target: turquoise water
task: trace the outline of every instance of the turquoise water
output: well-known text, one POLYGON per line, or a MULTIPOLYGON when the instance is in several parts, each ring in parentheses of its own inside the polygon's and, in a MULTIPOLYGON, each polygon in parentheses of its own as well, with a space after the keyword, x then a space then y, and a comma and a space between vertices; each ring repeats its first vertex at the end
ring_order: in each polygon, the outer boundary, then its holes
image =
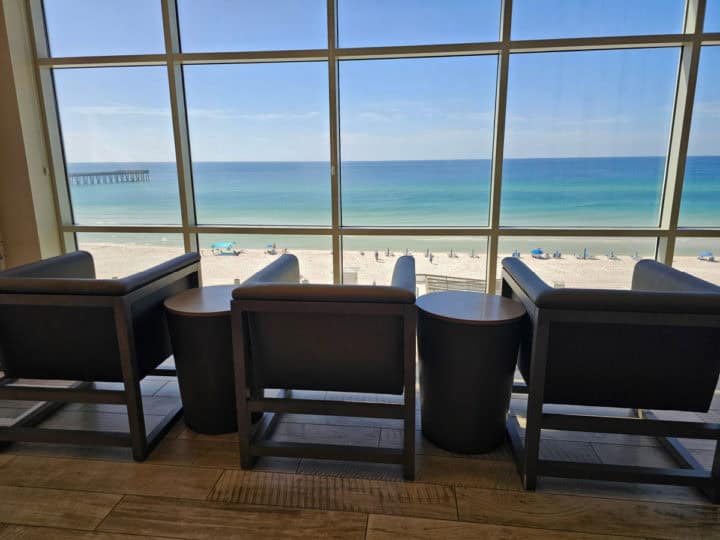
MULTIPOLYGON (((500 221, 504 226, 583 227, 653 227, 658 225, 664 162, 662 157, 626 158, 507 159, 504 163, 500 221)), ((345 162, 342 166, 342 217, 344 225, 437 227, 487 225, 491 164, 489 160, 407 161, 345 162)), ((330 224, 330 165, 322 162, 202 162, 194 164, 193 174, 198 223, 208 225, 269 225, 326 226, 330 224)), ((70 173, 135 168, 150 169, 151 182, 146 183, 71 187, 76 222, 84 225, 147 224, 180 224, 180 215, 176 168, 173 163, 76 163, 69 166, 70 173)), ((681 226, 720 227, 720 157, 689 157, 680 218, 681 226)))

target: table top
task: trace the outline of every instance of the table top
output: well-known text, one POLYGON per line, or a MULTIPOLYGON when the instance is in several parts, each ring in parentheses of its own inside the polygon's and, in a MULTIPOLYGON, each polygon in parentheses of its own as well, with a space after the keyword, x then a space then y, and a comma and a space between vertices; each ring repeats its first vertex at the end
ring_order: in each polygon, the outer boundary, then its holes
POLYGON ((230 315, 230 303, 232 299, 232 292, 238 285, 216 285, 199 288, 188 289, 172 297, 165 300, 165 306, 167 310, 175 314, 185 316, 209 316, 230 315))
POLYGON ((526 313, 524 306, 518 302, 500 296, 468 291, 441 291, 420 296, 417 300, 417 305, 420 310, 432 316, 454 322, 478 325, 496 325, 511 322, 523 317, 526 313))

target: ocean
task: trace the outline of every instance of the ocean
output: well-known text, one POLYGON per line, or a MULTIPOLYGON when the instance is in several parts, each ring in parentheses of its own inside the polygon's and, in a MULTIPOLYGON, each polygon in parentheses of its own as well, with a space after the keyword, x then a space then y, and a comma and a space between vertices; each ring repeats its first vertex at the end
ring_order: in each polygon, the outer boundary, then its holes
MULTIPOLYGON (((579 227, 654 227, 659 223, 664 157, 625 157, 621 158, 561 158, 507 159, 504 163, 500 221, 502 226, 579 227)), ((343 162, 341 170, 343 222, 347 226, 462 227, 486 226, 488 222, 491 164, 490 160, 427 160, 423 161, 387 161, 343 162)), ((330 226, 330 164, 321 162, 194 162, 193 176, 198 223, 205 225, 330 226)), ((149 169, 151 182, 70 187, 76 223, 84 225, 176 225, 181 222, 175 163, 73 163, 68 166, 69 172, 110 171, 120 169, 149 169)), ((720 156, 689 156, 679 225, 690 227, 720 227, 720 156)), ((295 245, 304 240, 308 248, 329 245, 327 239, 295 238, 295 245)), ((144 235, 146 242, 180 242, 179 237, 144 235)), ((85 234, 84 241, 109 241, 107 236, 85 234)), ((258 247, 274 239, 257 238, 258 247)), ((208 236, 202 244, 219 240, 208 236)))

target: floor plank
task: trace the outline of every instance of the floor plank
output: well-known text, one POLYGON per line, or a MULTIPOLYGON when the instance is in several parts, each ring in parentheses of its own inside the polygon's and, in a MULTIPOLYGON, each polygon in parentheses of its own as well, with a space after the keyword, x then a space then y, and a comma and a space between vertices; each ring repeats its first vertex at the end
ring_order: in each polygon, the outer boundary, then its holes
POLYGON ((251 504, 331 510, 390 514, 451 519, 456 519, 457 515, 454 491, 451 487, 415 482, 387 482, 359 479, 267 473, 248 471, 226 471, 218 482, 209 498, 214 501, 228 503, 251 504))
POLYGON ((412 518, 371 514, 368 521, 367 540, 394 540, 401 538, 408 540, 436 540, 450 538, 454 540, 475 540, 480 538, 488 540, 568 540, 572 539, 583 540, 607 540, 620 537, 614 537, 537 529, 443 520, 437 520, 422 518, 412 518))
POLYGON ((122 496, 116 495, 64 490, 9 486, 0 486, 0 522, 11 524, 48 526, 52 527, 91 530, 95 528, 117 503, 122 496))
POLYGON ((416 480, 423 482, 436 483, 455 486, 468 486, 507 490, 522 490, 521 482, 514 463, 510 461, 496 461, 417 455, 416 460, 416 480))
POLYGON ((0 531, 0 540, 45 540, 49 539, 56 540, 158 540, 170 538, 171 537, 142 536, 94 532, 42 527, 13 526, 8 526, 0 531))
POLYGON ((160 465, 51 458, 28 456, 17 456, 10 467, 0 468, 0 484, 5 485, 95 491, 124 494, 150 495, 198 499, 205 499, 222 472, 218 469, 178 467, 160 465))
POLYGON ((456 489, 460 520, 522 527, 543 528, 587 533, 608 534, 661 538, 681 538, 685 539, 718 538, 720 534, 720 510, 716 507, 696 505, 676 505, 663 503, 604 499, 581 496, 558 495, 536 492, 514 492, 460 487, 456 489))
POLYGON ((165 536, 185 539, 216 540, 244 538, 256 540, 284 537, 313 539, 317 538, 364 539, 367 515, 342 512, 272 508, 257 506, 250 507, 209 502, 172 500, 168 499, 128 496, 122 500, 99 527, 100 531, 132 534, 165 536))

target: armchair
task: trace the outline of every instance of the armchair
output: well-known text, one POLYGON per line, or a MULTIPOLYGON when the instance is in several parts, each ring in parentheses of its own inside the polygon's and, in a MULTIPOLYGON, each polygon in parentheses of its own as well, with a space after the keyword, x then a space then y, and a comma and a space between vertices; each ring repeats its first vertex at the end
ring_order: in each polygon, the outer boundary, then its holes
POLYGON ((391 286, 325 285, 299 284, 298 259, 292 255, 284 255, 233 291, 232 316, 239 435, 242 468, 252 468, 256 457, 265 455, 356 460, 403 464, 405 478, 414 478, 415 375, 415 266, 413 257, 400 257, 396 263, 391 286), (283 443, 267 440, 281 413, 299 413, 401 419, 404 424, 404 449, 397 449, 319 444, 283 443), (311 390, 403 395, 403 404, 367 403, 332 400, 293 399, 292 390, 311 390), (271 412, 276 414, 264 416, 263 421, 251 434, 251 413, 271 412), (283 398, 265 397, 265 388, 281 389, 283 398))
POLYGON ((523 302, 529 315, 519 357, 519 367, 527 386, 528 397, 526 430, 523 439, 516 417, 510 417, 508 426, 515 455, 525 488, 535 489, 537 475, 616 481, 687 485, 704 489, 715 502, 720 502, 720 449, 717 444, 711 471, 705 470, 675 437, 720 440, 720 424, 658 419, 650 410, 708 412, 720 374, 720 287, 653 261, 640 261, 634 268, 631 290, 554 289, 546 284, 521 261, 509 258, 503 261, 502 295, 523 302), (680 467, 676 469, 606 465, 540 460, 538 456, 542 429, 548 429, 655 436, 680 467), (551 414, 543 411, 543 404, 594 406, 632 409, 634 417, 609 417, 569 414, 551 414))
POLYGON ((127 406, 130 433, 82 431, 31 427, 42 418, 36 413, 9 427, 0 427, 0 440, 119 446, 130 446, 135 460, 142 461, 182 410, 176 407, 147 437, 139 382, 149 374, 174 375, 174 370, 157 370, 158 366, 172 353, 167 329, 163 304, 163 299, 199 284, 199 256, 194 253, 183 255, 147 270, 118 280, 95 279, 94 261, 88 252, 78 251, 0 272, 0 362, 5 375, 0 381, 0 399, 24 400, 48 402, 48 407, 69 402, 108 403, 127 406), (24 385, 19 379, 64 380, 84 383, 68 388, 24 385), (106 390, 91 387, 90 382, 121 382, 123 390, 106 390))

